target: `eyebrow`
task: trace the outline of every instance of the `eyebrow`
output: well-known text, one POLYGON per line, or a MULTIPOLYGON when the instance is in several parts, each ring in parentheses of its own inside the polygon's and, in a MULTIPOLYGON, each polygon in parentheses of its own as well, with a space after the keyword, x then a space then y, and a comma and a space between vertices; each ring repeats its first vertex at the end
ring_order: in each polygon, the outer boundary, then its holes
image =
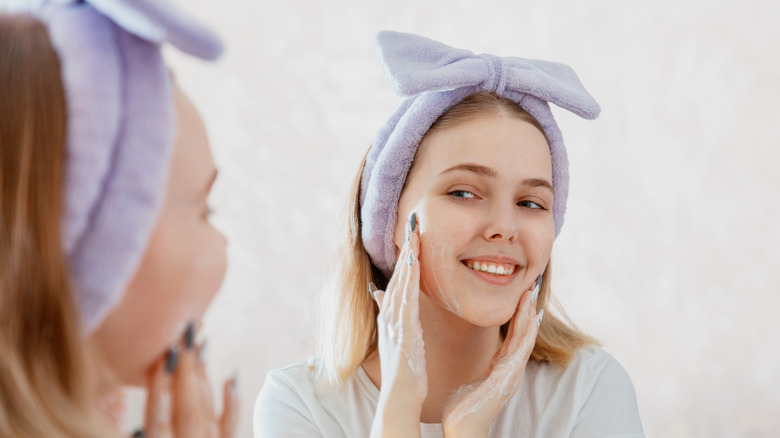
POLYGON ((499 175, 495 170, 489 167, 484 166, 472 163, 462 163, 451 167, 441 172, 439 176, 452 172, 457 171, 466 171, 474 173, 478 175, 491 177, 495 178, 499 175))
MULTIPOLYGON (((495 169, 474 163, 462 163, 451 167, 441 172, 439 176, 456 171, 465 171, 474 173, 481 176, 485 176, 493 178, 498 178, 498 173, 495 169)), ((548 180, 540 178, 529 178, 521 180, 520 185, 532 187, 539 187, 546 188, 553 192, 554 192, 553 186, 548 180)))

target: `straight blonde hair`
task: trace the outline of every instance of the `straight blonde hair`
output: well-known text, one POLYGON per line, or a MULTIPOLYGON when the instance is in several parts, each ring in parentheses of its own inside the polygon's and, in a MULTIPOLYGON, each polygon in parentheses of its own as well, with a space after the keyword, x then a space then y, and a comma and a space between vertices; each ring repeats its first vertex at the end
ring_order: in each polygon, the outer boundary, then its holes
MULTIPOLYGON (((361 177, 366 159, 365 155, 361 166, 353 182, 346 213, 347 219, 343 239, 338 250, 330 284, 326 286, 320 301, 320 328, 317 343, 317 376, 336 385, 353 374, 369 355, 376 351, 378 343, 376 321, 379 309, 368 292, 368 285, 371 281, 383 290, 388 281, 371 262, 362 242, 360 210, 359 204, 361 177)), ((543 274, 543 283, 537 302, 537 311, 547 309, 538 333, 535 346, 531 355, 532 360, 564 367, 572 360, 577 350, 597 343, 594 339, 577 329, 551 294, 551 269, 549 263, 543 274)), ((503 113, 531 123, 544 133, 540 123, 513 101, 492 93, 483 92, 471 95, 442 114, 431 127, 426 135, 438 129, 442 129, 484 114, 503 113)), ((501 327, 501 332, 504 337, 509 323, 501 327)))
POLYGON ((32 16, 0 14, 0 158, 0 437, 104 437, 112 435, 99 413, 86 376, 86 361, 61 236, 66 155, 66 105, 58 58, 43 24, 32 16))

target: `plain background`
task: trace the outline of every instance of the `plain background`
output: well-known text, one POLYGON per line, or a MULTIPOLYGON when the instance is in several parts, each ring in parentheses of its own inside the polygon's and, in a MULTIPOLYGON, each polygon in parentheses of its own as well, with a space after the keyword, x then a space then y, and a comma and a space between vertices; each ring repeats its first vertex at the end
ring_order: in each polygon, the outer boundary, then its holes
POLYGON ((572 183, 565 225, 554 250, 554 290, 573 321, 598 338, 631 374, 648 437, 767 437, 780 435, 780 323, 777 318, 780 254, 778 149, 780 138, 780 3, 758 0, 727 2, 705 0, 498 1, 429 0, 319 1, 178 0, 179 4, 223 35, 228 51, 215 66, 191 60, 171 51, 168 58, 183 88, 190 94, 206 120, 220 174, 212 199, 216 222, 229 238, 230 268, 222 290, 206 318, 210 371, 214 384, 238 370, 243 403, 240 437, 251 437, 251 407, 268 371, 313 355, 317 299, 335 245, 350 182, 375 132, 400 101, 384 81, 373 47, 373 34, 380 29, 411 31, 475 52, 553 60, 571 65, 604 109, 595 123, 554 108, 567 143, 572 183))

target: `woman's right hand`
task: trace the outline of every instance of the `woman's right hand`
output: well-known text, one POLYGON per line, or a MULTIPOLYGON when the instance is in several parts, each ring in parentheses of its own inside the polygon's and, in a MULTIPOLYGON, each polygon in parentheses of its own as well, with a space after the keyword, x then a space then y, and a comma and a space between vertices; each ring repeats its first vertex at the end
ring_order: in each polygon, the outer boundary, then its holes
POLYGON ((139 431, 134 437, 155 438, 231 438, 236 434, 239 406, 235 376, 223 385, 223 413, 218 417, 214 410, 211 388, 206 375, 205 363, 201 358, 202 343, 199 347, 194 344, 194 327, 191 326, 178 346, 172 348, 167 355, 158 362, 149 379, 144 432, 139 431))
POLYGON ((371 433, 371 437, 390 436, 419 436, 419 418, 427 392, 427 377, 424 346, 419 315, 419 295, 420 269, 418 256, 420 247, 419 228, 416 223, 416 216, 413 212, 407 227, 407 239, 401 250, 392 276, 385 291, 378 290, 373 293, 380 310, 377 320, 378 342, 381 372, 381 383, 380 398, 371 433))

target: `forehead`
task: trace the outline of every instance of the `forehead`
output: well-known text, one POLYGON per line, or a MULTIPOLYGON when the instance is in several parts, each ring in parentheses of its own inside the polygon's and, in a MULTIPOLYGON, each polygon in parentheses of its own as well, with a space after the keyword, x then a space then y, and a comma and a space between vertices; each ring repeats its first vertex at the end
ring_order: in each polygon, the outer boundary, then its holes
POLYGON ((454 125, 432 131, 427 135, 421 144, 415 157, 414 168, 427 173, 438 173, 460 163, 473 163, 490 167, 497 171, 500 177, 509 178, 525 178, 532 177, 552 179, 552 168, 549 147, 543 133, 536 127, 528 122, 504 113, 495 113, 476 116, 454 125))

